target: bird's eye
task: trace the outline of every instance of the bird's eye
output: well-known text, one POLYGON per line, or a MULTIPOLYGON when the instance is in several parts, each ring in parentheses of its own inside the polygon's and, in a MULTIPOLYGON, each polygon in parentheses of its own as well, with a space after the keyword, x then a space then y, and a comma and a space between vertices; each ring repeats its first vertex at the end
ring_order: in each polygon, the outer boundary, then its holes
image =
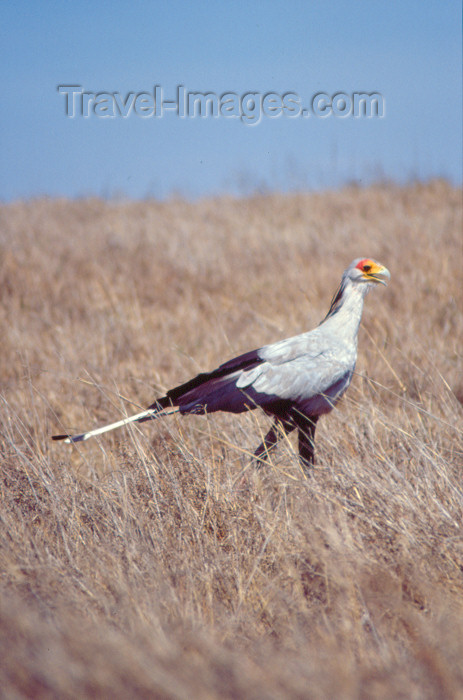
POLYGON ((362 270, 363 268, 363 271, 368 273, 371 269, 372 266, 369 264, 364 264, 362 270))

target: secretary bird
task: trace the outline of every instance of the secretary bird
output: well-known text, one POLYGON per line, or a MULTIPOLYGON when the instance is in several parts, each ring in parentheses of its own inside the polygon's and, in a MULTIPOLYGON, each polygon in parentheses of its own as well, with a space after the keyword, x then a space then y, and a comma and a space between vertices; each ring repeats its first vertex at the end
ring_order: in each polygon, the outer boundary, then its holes
POLYGON ((139 423, 178 412, 182 415, 212 413, 216 411, 239 413, 260 407, 275 420, 254 454, 258 462, 262 462, 283 435, 297 429, 300 461, 305 470, 314 464, 314 435, 318 417, 331 411, 349 386, 356 365, 358 332, 366 293, 377 283, 386 285, 391 276, 387 268, 374 260, 360 258, 353 261, 343 273, 341 282, 324 320, 314 330, 253 350, 228 361, 209 373, 201 373, 189 381, 168 391, 166 395, 158 399, 144 411, 110 424, 76 435, 54 435, 53 439, 73 443, 82 441, 134 422, 139 423))

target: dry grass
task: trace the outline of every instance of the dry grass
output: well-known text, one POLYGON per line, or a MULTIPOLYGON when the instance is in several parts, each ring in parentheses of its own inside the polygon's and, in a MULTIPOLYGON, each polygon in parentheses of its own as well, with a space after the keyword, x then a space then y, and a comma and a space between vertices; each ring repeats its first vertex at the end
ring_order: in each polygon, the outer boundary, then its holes
POLYGON ((0 208, 1 451, 0 570, 0 693, 9 698, 403 698, 456 698, 463 685, 462 407, 461 220, 461 192, 441 181, 401 188, 391 185, 316 194, 158 203, 40 200, 0 208), (309 481, 300 473, 292 439, 280 447, 266 470, 254 473, 248 459, 268 421, 260 415, 169 418, 72 447, 50 442, 51 433, 84 429, 147 405, 163 390, 240 352, 314 326, 325 314, 343 268, 358 255, 378 258, 392 270, 391 285, 368 296, 360 340, 358 374, 340 408, 318 424, 317 467, 309 481), (248 486, 238 488, 244 472, 248 486))

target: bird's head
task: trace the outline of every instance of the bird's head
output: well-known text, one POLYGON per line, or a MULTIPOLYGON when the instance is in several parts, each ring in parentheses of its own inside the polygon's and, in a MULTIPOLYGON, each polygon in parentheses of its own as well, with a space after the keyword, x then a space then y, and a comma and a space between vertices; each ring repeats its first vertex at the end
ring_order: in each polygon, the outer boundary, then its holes
POLYGON ((354 284, 365 284, 365 283, 373 285, 378 283, 386 285, 388 280, 390 279, 390 274, 387 268, 374 260, 366 258, 358 258, 351 263, 344 273, 344 277, 348 279, 354 284))
POLYGON ((362 297, 377 283, 386 285, 390 278, 390 274, 387 268, 374 260, 367 258, 359 258, 354 260, 344 272, 339 287, 333 298, 327 315, 324 320, 325 321, 336 314, 343 305, 347 294, 355 289, 361 292, 362 297))

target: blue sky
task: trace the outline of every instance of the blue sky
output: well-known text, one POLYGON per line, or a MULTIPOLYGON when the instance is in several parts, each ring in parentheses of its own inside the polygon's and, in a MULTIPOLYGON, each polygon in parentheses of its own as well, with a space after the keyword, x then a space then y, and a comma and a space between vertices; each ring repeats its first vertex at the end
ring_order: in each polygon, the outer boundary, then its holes
POLYGON ((176 192, 192 198, 225 192, 248 193, 255 189, 288 190, 336 187, 353 180, 365 184, 385 176, 400 182, 442 176, 458 184, 462 179, 461 3, 456 1, 301 1, 209 2, 176 0, 167 2, 14 1, 0 4, 0 57, 4 72, 0 118, 0 200, 7 201, 41 195, 79 197, 90 195, 164 198, 176 192), (161 85, 166 99, 172 99, 180 83, 188 91, 243 94, 296 93, 307 106, 315 94, 378 92, 384 97, 385 114, 382 118, 320 117, 299 118, 263 116, 253 127, 236 117, 180 118, 170 111, 161 118, 142 118, 132 111, 128 118, 65 117, 65 97, 57 92, 57 86, 74 84, 92 93, 152 93, 155 85, 161 85))

